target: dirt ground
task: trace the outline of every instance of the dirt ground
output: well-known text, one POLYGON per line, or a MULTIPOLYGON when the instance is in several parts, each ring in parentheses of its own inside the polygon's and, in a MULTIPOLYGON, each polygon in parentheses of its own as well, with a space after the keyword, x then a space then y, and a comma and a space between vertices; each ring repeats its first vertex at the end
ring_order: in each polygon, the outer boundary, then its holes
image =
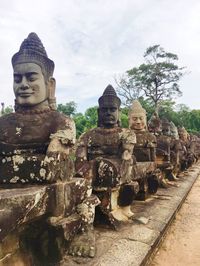
POLYGON ((149 265, 154 266, 196 266, 196 265, 200 266, 200 176, 199 176, 193 187, 177 215, 175 220, 169 230, 164 241, 158 251, 151 264, 149 265))

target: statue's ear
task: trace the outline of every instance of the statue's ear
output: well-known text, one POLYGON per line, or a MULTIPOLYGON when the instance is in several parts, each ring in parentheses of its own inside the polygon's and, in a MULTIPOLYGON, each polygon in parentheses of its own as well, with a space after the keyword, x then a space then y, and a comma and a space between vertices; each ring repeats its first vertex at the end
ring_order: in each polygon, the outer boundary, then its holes
POLYGON ((117 124, 120 128, 121 126, 121 109, 119 109, 118 115, 118 119, 117 124))
POLYGON ((100 111, 98 107, 97 109, 97 127, 101 127, 100 115, 100 111))
POLYGON ((56 110, 56 103, 55 92, 56 82, 55 78, 51 77, 50 77, 47 83, 48 93, 48 97, 49 105, 52 110, 56 110))

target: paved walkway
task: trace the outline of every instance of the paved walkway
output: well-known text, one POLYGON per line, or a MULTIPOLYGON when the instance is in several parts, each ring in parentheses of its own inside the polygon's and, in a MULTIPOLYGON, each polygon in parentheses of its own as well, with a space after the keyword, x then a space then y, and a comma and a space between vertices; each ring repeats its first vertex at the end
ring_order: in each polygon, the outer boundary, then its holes
POLYGON ((177 215, 176 218, 168 232, 166 238, 162 244, 155 257, 150 265, 153 266, 200 266, 200 176, 199 176, 193 187, 177 215))
MULTIPOLYGON (((176 215, 177 209, 181 206, 184 199, 196 179, 200 172, 200 162, 195 165, 176 182, 172 186, 167 189, 159 189, 156 195, 148 198, 145 202, 139 201, 134 202, 132 208, 133 212, 135 213, 133 221, 130 221, 130 224, 122 226, 119 231, 115 231, 106 229, 96 228, 96 244, 97 250, 95 258, 91 259, 87 258, 73 257, 68 256, 67 254, 60 265, 65 266, 77 266, 77 264, 87 266, 117 266, 121 265, 132 266, 140 266, 145 264, 149 259, 151 253, 155 251, 157 244, 163 236, 163 234, 174 219, 174 215, 176 215)), ((180 238, 186 239, 184 235, 190 226, 191 220, 195 220, 194 217, 195 214, 190 214, 190 212, 194 207, 189 206, 186 212, 189 213, 187 220, 185 217, 184 220, 185 228, 179 227, 182 234, 180 238)), ((164 264, 161 260, 160 264, 151 264, 154 265, 171 265, 169 266, 184 265, 181 263, 176 265, 177 261, 168 263, 168 257, 173 257, 169 253, 166 257, 167 264, 164 264)), ((199 196, 196 200, 197 203, 192 203, 198 209, 200 198, 200 191, 196 192, 199 196)), ((198 247, 196 255, 200 254, 199 248, 198 247)), ((200 228, 200 226, 195 225, 194 228, 200 228)), ((176 253, 180 253, 182 246, 176 253)), ((191 263, 186 263, 187 266, 192 265, 191 263)), ((189 239, 183 243, 188 243, 189 239)), ((197 210, 193 212, 197 214, 197 210)), ((171 246, 172 242, 168 245, 171 246)), ((175 258, 177 255, 173 255, 175 258)), ((186 255, 187 258, 190 255, 186 255)))

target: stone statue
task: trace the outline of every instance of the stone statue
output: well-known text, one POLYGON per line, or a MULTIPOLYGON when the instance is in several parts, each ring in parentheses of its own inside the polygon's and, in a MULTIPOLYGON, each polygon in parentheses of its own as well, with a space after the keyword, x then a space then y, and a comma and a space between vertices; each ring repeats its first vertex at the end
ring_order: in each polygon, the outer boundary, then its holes
POLYGON ((12 58, 13 72, 14 81, 13 85, 15 96, 15 112, 1 117, 0 120, 0 170, 1 172, 0 183, 4 184, 27 183, 43 183, 69 179, 73 173, 73 168, 70 158, 69 160, 70 148, 75 144, 75 123, 68 117, 55 111, 55 79, 53 78, 54 62, 48 58, 45 50, 38 36, 34 33, 30 33, 27 39, 22 42, 20 49, 12 58))
POLYGON ((54 62, 49 58, 41 41, 35 33, 30 33, 22 43, 18 52, 12 57, 15 100, 15 112, 0 117, 0 185, 5 189, 0 190, 0 208, 1 212, 0 219, 0 249, 5 251, 1 256, 1 261, 5 261, 6 265, 13 265, 12 261, 17 253, 19 265, 45 265, 59 261, 71 240, 72 255, 87 256, 93 257, 95 253, 95 242, 93 228, 93 224, 95 207, 99 202, 96 196, 91 195, 91 184, 82 178, 74 178, 74 164, 72 160, 73 153, 72 148, 75 142, 75 124, 70 118, 56 111, 55 98, 55 79, 53 78, 54 62), (7 254, 4 245, 12 246, 13 254, 7 254), (79 231, 82 237, 78 242, 72 240, 79 231), (26 264, 21 264, 25 255, 26 264), (14 236, 15 243, 11 242, 14 236), (5 209, 6 204, 9 211, 5 209), (24 248, 26 251, 24 256, 24 248))
POLYGON ((170 129, 171 135, 175 140, 179 140, 179 137, 178 130, 174 123, 171 121, 170 124, 170 129))
POLYGON ((156 163, 159 170, 160 168, 161 174, 159 181, 159 185, 164 188, 167 188, 168 186, 168 182, 166 178, 166 169, 169 168, 171 169, 170 162, 170 137, 165 135, 163 135, 162 130, 163 132, 162 123, 162 122, 157 112, 158 111, 154 112, 148 123, 148 127, 150 132, 152 132, 156 137, 157 144, 156 151, 156 163))
POLYGON ((97 222, 101 221, 105 222, 107 220, 110 225, 115 227, 118 221, 127 221, 133 214, 130 209, 130 206, 138 190, 138 183, 132 181, 132 170, 133 162, 132 155, 134 146, 136 142, 136 138, 134 132, 129 129, 121 128, 119 126, 119 109, 121 102, 112 86, 108 85, 104 91, 103 95, 98 100, 99 105, 98 112, 98 127, 90 130, 82 135, 78 141, 76 155, 76 172, 87 179, 92 180, 93 193, 98 196, 101 202, 96 211, 97 222))
POLYGON ((162 130, 162 124, 157 111, 155 111, 148 122, 148 127, 149 131, 155 135, 156 136, 161 134, 162 130))
POLYGON ((140 101, 134 100, 131 107, 129 111, 129 128, 135 132, 137 141, 134 147, 133 154, 135 157, 137 162, 136 167, 136 178, 140 185, 140 190, 137 197, 141 199, 145 199, 148 193, 156 193, 158 186, 157 173, 157 169, 155 161, 156 157, 156 137, 151 133, 147 129, 147 125, 146 110, 141 106, 140 101))
POLYGON ((183 127, 179 127, 178 130, 178 132, 180 140, 181 147, 180 152, 180 161, 181 167, 180 167, 182 171, 186 170, 189 167, 194 163, 196 159, 195 158, 195 142, 191 139, 189 134, 185 128, 183 127))
POLYGON ((165 137, 166 143, 168 139, 169 140, 170 146, 170 164, 169 166, 165 168, 165 173, 166 177, 169 181, 173 181, 177 179, 176 178, 179 172, 180 164, 180 152, 179 154, 180 148, 180 143, 179 139, 177 135, 177 129, 173 122, 169 122, 168 119, 164 118, 163 120, 162 118, 162 130, 163 140, 165 137))

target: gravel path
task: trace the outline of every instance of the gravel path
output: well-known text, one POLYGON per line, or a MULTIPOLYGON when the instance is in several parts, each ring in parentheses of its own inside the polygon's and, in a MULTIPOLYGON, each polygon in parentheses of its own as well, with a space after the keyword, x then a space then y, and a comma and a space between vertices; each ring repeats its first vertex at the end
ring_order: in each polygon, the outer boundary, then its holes
POLYGON ((200 266, 200 176, 199 176, 193 187, 177 215, 176 219, 173 223, 169 230, 165 239, 153 260, 150 266, 196 266, 196 265, 200 266))

